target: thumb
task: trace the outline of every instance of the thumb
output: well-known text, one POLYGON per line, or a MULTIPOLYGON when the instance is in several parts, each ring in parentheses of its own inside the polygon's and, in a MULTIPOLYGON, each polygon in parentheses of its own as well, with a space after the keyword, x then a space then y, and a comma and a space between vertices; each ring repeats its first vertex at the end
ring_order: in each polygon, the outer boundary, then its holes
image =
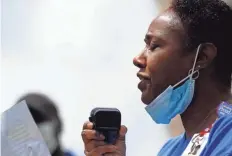
POLYGON ((127 127, 123 125, 122 125, 120 129, 119 135, 119 139, 117 140, 125 141, 125 136, 127 132, 127 127))
POLYGON ((127 131, 127 127, 123 125, 122 125, 120 129, 119 136, 118 141, 117 139, 116 146, 118 147, 118 151, 116 151, 120 153, 117 155, 124 156, 126 155, 126 139, 125 141, 126 137, 125 138, 127 131))

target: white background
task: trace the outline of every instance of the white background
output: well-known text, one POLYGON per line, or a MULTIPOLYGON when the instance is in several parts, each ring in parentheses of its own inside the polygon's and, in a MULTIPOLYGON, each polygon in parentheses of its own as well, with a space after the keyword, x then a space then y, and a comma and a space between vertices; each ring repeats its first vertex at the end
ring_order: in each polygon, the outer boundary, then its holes
POLYGON ((83 147, 82 141, 80 136, 82 125, 88 118, 90 110, 96 106, 118 107, 122 112, 123 124, 128 126, 127 147, 129 156, 154 156, 169 136, 167 127, 155 124, 145 112, 144 106, 140 100, 141 94, 137 88, 137 84, 139 81, 136 77, 137 68, 132 65, 132 58, 144 48, 143 38, 151 21, 158 13, 158 4, 153 0, 16 0, 2 0, 2 58, 1 62, 2 70, 2 78, 1 97, 2 111, 13 105, 16 100, 26 93, 32 91, 36 91, 44 93, 53 99, 59 107, 61 113, 65 128, 62 139, 64 147, 70 149, 74 150, 77 154, 82 155, 83 147))

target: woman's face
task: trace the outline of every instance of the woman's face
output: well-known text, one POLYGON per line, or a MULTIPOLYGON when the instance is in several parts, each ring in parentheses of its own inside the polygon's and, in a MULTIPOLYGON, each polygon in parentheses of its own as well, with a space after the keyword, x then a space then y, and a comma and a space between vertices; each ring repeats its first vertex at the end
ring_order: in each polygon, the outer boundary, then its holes
POLYGON ((179 19, 172 10, 168 10, 159 15, 156 19, 154 19, 150 25, 147 33, 145 37, 145 41, 146 45, 145 49, 137 56, 133 60, 134 65, 138 67, 140 71, 136 74, 141 80, 138 86, 142 93, 142 98, 143 103, 148 104, 162 92, 170 85, 173 85, 182 79, 187 76, 189 71, 192 67, 195 55, 195 53, 187 52, 183 50, 184 44, 184 30, 182 25, 179 19))

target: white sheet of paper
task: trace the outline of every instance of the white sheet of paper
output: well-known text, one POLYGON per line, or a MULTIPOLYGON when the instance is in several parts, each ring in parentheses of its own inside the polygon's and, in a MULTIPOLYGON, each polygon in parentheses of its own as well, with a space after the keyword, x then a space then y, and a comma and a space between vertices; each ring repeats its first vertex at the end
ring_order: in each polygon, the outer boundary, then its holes
POLYGON ((2 113, 1 118, 1 156, 51 156, 51 155, 44 140, 35 123, 25 101, 22 101, 9 109, 2 113))

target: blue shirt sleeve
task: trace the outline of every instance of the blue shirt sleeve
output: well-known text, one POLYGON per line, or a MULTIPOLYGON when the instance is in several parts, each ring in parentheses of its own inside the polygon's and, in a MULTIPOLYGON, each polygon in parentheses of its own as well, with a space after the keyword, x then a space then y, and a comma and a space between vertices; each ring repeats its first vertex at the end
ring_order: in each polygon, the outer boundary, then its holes
POLYGON ((158 156, 168 156, 168 155, 171 151, 171 147, 174 145, 172 145, 174 141, 175 140, 178 138, 171 138, 173 139, 169 139, 163 146, 160 150, 158 154, 158 156))
POLYGON ((201 154, 201 156, 232 156, 232 115, 227 115, 223 117, 222 117, 216 121, 210 133, 209 138, 209 139, 206 146, 201 154))
POLYGON ((185 149, 189 142, 190 141, 185 139, 185 134, 182 134, 182 135, 175 137, 169 140, 161 149, 158 154, 158 156, 180 156, 184 149, 185 149))

